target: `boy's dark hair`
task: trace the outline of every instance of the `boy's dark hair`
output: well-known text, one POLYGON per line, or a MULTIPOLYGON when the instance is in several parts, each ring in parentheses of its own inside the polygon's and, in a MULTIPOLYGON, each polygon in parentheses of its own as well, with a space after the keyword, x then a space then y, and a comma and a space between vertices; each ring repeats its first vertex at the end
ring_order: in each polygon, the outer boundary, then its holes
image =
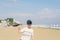
POLYGON ((32 21, 31 20, 27 20, 27 25, 31 25, 32 23, 32 21))

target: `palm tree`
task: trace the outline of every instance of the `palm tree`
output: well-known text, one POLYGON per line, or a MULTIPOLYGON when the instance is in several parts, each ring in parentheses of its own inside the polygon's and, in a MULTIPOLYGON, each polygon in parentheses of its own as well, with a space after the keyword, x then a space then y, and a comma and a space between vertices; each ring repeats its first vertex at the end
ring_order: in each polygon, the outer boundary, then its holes
POLYGON ((5 19, 9 24, 9 25, 13 25, 13 18, 9 18, 5 19))
POLYGON ((2 20, 0 20, 0 23, 2 23, 2 20))

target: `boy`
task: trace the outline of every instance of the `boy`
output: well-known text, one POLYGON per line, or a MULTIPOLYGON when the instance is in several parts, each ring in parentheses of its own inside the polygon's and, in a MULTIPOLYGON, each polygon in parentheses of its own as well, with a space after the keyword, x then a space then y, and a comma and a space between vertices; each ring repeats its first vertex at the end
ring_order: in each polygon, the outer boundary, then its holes
POLYGON ((31 29, 32 21, 31 20, 27 20, 27 27, 24 28, 20 30, 20 28, 17 30, 21 33, 22 33, 20 40, 32 40, 30 39, 34 40, 34 32, 32 28, 31 29))

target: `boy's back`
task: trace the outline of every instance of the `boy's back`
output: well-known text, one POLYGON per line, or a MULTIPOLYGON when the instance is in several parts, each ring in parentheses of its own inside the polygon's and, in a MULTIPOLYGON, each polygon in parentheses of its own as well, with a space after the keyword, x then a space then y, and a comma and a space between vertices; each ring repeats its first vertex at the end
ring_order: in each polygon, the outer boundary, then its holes
POLYGON ((26 27, 20 30, 21 34, 22 32, 21 39, 24 40, 30 40, 30 39, 33 34, 33 29, 31 27, 30 29, 26 27))

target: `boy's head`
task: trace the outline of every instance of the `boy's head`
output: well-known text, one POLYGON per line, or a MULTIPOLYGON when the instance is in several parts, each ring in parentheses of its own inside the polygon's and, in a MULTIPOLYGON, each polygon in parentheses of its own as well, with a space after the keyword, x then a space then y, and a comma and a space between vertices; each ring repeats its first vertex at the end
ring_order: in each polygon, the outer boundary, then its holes
POLYGON ((27 24, 29 28, 30 26, 31 28, 32 22, 31 20, 27 20, 27 24))

